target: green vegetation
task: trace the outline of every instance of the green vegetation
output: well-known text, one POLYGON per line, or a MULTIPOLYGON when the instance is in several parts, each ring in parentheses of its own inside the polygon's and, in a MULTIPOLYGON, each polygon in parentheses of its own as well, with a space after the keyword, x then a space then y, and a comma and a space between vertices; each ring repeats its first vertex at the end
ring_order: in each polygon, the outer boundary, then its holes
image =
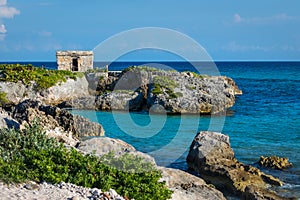
POLYGON ((6 105, 9 101, 6 96, 7 94, 4 92, 0 92, 0 105, 1 107, 6 105))
POLYGON ((193 77, 201 79, 208 77, 209 77, 209 75, 199 74, 195 72, 188 71, 184 71, 187 73, 188 72, 192 74, 193 76, 193 77))
POLYGON ((41 126, 36 123, 31 127, 24 130, 6 129, 0 129, 0 180, 7 182, 24 182, 28 180, 32 180, 38 182, 46 181, 52 183, 67 182, 87 187, 94 187, 106 190, 113 188, 120 194, 129 198, 140 199, 169 199, 171 195, 171 191, 167 189, 164 182, 158 182, 161 177, 161 172, 154 167, 151 163, 144 162, 142 158, 129 154, 118 157, 111 153, 101 158, 91 155, 84 155, 73 149, 68 149, 54 139, 48 138, 42 130, 41 126))
POLYGON ((194 85, 185 85, 186 88, 190 90, 195 90, 197 87, 194 85))
POLYGON ((163 90, 165 90, 168 95, 169 93, 169 97, 172 98, 177 98, 184 95, 181 94, 183 93, 176 92, 178 93, 174 93, 174 88, 178 86, 178 84, 173 80, 168 77, 164 76, 155 76, 153 79, 154 87, 152 91, 152 92, 154 95, 158 95, 163 93, 163 90))
POLYGON ((146 66, 131 66, 123 70, 124 73, 129 71, 134 72, 142 71, 153 72, 165 71, 172 72, 178 72, 175 70, 166 70, 158 68, 146 66))
POLYGON ((63 70, 50 70, 42 68, 31 66, 33 65, 5 64, 0 64, 0 81, 11 82, 16 82, 21 81, 26 85, 30 85, 31 80, 32 81, 36 82, 38 91, 39 90, 48 88, 57 84, 57 83, 64 82, 69 78, 76 80, 77 77, 82 77, 85 75, 82 73, 78 72, 74 72, 63 70))
POLYGON ((146 71, 151 72, 160 71, 162 70, 157 68, 145 66, 131 66, 123 70, 124 73, 129 71, 133 72, 142 71, 146 71))
POLYGON ((104 67, 102 68, 97 68, 89 69, 85 72, 88 73, 103 73, 108 72, 106 68, 104 67))

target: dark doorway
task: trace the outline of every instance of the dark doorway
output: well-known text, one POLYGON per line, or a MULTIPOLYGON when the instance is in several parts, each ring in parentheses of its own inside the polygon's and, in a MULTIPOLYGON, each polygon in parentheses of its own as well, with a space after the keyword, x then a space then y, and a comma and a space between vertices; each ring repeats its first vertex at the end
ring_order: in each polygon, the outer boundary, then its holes
POLYGON ((78 58, 73 58, 72 61, 72 71, 78 71, 79 70, 78 67, 78 58))

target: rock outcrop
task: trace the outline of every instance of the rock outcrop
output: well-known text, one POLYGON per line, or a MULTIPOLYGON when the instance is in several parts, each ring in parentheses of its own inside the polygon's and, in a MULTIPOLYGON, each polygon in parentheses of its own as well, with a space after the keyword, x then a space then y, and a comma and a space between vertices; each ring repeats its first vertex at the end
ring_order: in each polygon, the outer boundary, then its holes
POLYGON ((261 156, 258 162, 259 165, 263 167, 268 168, 282 170, 287 169, 292 167, 293 165, 294 164, 290 163, 288 158, 284 158, 276 156, 272 156, 268 157, 261 156))
POLYGON ((132 154, 140 157, 144 158, 145 161, 155 164, 155 162, 154 158, 144 153, 138 151, 131 145, 121 140, 105 137, 96 137, 87 140, 81 141, 78 146, 77 149, 83 152, 91 154, 94 154, 98 156, 102 156, 111 152, 115 152, 114 153, 117 157, 126 153, 132 154))
POLYGON ((21 82, 14 83, 12 82, 0 82, 0 91, 6 93, 6 97, 10 104, 16 105, 23 101, 27 99, 33 99, 41 101, 45 104, 52 105, 57 105, 65 101, 69 101, 80 98, 90 96, 88 88, 88 83, 86 77, 77 77, 77 80, 69 79, 65 82, 60 83, 52 87, 38 91, 35 88, 35 83, 33 82, 28 86, 27 86, 21 82))
POLYGON ((60 137, 64 142, 73 144, 73 140, 77 141, 80 137, 95 136, 104 136, 104 130, 102 126, 97 123, 91 122, 87 119, 79 116, 73 115, 66 110, 61 109, 57 107, 46 105, 39 101, 35 100, 25 100, 16 106, 12 113, 12 118, 16 120, 23 125, 31 125, 35 120, 39 120, 40 124, 44 127, 44 129, 54 136, 62 135, 60 137), (69 138, 71 140, 68 142, 69 138))
POLYGON ((9 113, 8 113, 0 107, 0 129, 7 128, 11 128, 18 129, 20 128, 20 124, 9 115, 9 113))
POLYGON ((229 142, 229 137, 220 133, 212 132, 199 132, 191 144, 187 160, 189 168, 194 170, 199 173, 204 180, 215 185, 219 189, 224 192, 230 192, 246 199, 262 199, 266 198, 273 199, 285 199, 272 192, 267 189, 268 184, 281 186, 283 183, 278 179, 264 173, 254 167, 239 162, 235 157, 229 142))
MULTIPOLYGON (((158 166, 157 168, 162 172, 162 177, 160 181, 165 181, 168 188, 174 192, 172 196, 172 200, 191 200, 195 199, 200 200, 225 200, 225 198, 221 192, 215 189, 213 185, 208 185, 204 180, 200 178, 178 169, 167 168, 158 166)), ((106 137, 101 137, 97 138, 92 138, 87 140, 81 141, 77 148, 81 152, 90 154, 94 154, 98 156, 102 156, 110 152, 114 152, 118 156, 123 155, 127 153, 135 155, 143 158, 145 162, 150 162, 156 165, 154 158, 148 155, 138 151, 131 145, 123 141, 118 139, 114 139, 106 137)))
MULTIPOLYGON (((235 96, 242 93, 231 78, 220 76, 203 76, 188 72, 182 72, 148 69, 133 68, 132 70, 125 71, 114 83, 113 92, 107 92, 107 87, 103 84, 97 89, 102 89, 103 94, 98 96, 96 100, 96 107, 100 110, 128 110, 132 111, 141 110, 148 110, 155 105, 161 105, 165 110, 165 112, 172 114, 196 113, 207 114, 215 114, 221 112, 234 105, 235 101, 235 96)), ((105 79, 101 82, 105 83, 105 79)))
POLYGON ((215 189, 213 185, 208 185, 204 180, 200 178, 183 171, 176 169, 160 167, 159 168, 162 172, 162 180, 166 182, 167 187, 173 191, 172 198, 172 200, 224 200, 226 199, 221 192, 216 189, 215 189))

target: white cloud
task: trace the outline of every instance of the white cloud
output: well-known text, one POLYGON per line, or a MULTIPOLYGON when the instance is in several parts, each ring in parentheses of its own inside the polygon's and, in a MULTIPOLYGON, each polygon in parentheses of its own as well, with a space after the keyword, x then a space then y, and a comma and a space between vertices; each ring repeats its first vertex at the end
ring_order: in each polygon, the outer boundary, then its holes
POLYGON ((239 14, 235 14, 234 17, 234 22, 237 23, 241 22, 243 20, 239 14))
MULTIPOLYGON (((7 0, 0 0, 0 23, 1 23, 2 20, 1 19, 4 18, 12 18, 16 15, 20 14, 20 11, 13 7, 11 7, 7 6, 7 0)), ((0 37, 0 41, 4 41, 6 34, 7 31, 6 28, 4 24, 0 24, 0 37)))
POLYGON ((0 9, 0 18, 12 18, 16 15, 20 14, 20 11, 13 7, 11 7, 1 6, 0 9))
POLYGON ((250 18, 242 17, 239 13, 235 13, 233 17, 233 22, 236 23, 240 23, 257 24, 266 24, 274 22, 282 21, 286 21, 298 19, 296 17, 290 16, 289 15, 285 13, 281 13, 277 15, 264 17, 254 17, 250 18))
POLYGON ((1 24, 0 27, 0 34, 5 34, 7 31, 4 24, 1 24))

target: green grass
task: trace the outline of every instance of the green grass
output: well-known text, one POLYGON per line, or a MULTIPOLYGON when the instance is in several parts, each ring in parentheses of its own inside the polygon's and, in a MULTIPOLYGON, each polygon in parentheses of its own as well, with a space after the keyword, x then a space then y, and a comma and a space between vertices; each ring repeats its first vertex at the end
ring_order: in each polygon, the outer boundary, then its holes
POLYGON ((161 172, 154 167, 153 164, 145 162, 142 158, 129 154, 117 157, 112 153, 100 158, 90 154, 84 155, 73 149, 67 149, 61 144, 54 139, 48 138, 42 130, 41 126, 36 123, 31 127, 24 130, 6 129, 0 129, 0 180, 9 183, 13 182, 18 183, 30 180, 38 182, 45 181, 51 183, 67 182, 86 187, 99 188, 106 191, 113 187, 120 194, 129 198, 140 199, 169 199, 172 192, 166 187, 164 182, 158 182, 161 177, 161 172))
POLYGON ((42 89, 46 89, 55 85, 58 83, 65 82, 68 78, 76 80, 78 76, 83 78, 84 74, 80 72, 74 72, 63 70, 50 70, 42 68, 31 66, 33 65, 7 64, 0 64, 0 74, 1 76, 0 81, 11 82, 16 82, 21 81, 26 85, 30 85, 32 80, 33 81, 37 84, 36 89, 40 90, 42 89))

